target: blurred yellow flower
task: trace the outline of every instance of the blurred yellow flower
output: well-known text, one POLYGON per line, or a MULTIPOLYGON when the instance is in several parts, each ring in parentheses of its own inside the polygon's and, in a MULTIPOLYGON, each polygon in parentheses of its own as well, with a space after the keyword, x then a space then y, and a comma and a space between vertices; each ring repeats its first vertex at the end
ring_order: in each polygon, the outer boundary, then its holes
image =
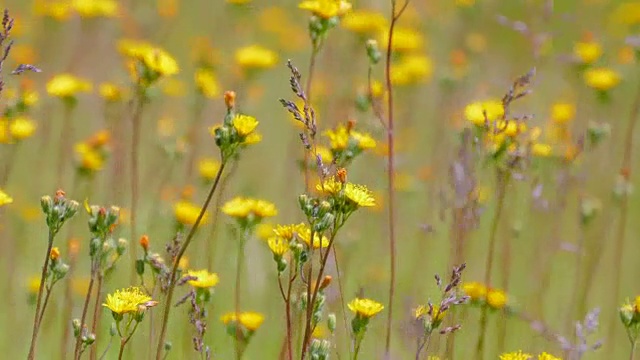
MULTIPOLYGON (((392 42, 393 51, 402 52, 411 52, 419 50, 424 46, 424 39, 422 33, 415 29, 399 26, 394 30, 392 42)), ((386 49, 388 45, 389 32, 386 30, 379 36, 379 41, 381 49, 386 49)))
POLYGON ((620 75, 616 71, 609 68, 600 67, 602 68, 592 68, 585 70, 584 75, 584 80, 587 85, 597 90, 603 91, 607 91, 613 88, 619 84, 621 80, 620 75))
POLYGON ((98 149, 97 149, 85 142, 80 142, 75 145, 74 148, 79 166, 80 170, 91 172, 95 172, 101 170, 103 167, 105 159, 98 149))
POLYGON ((331 164, 333 160, 333 155, 330 149, 326 147, 321 145, 317 145, 315 149, 317 155, 321 157, 323 164, 328 165, 326 164, 331 164))
POLYGON ((67 20, 71 17, 73 9, 69 5, 67 1, 54 1, 36 0, 34 3, 34 12, 38 15, 48 17, 58 21, 63 21, 67 20))
POLYGON ((267 242, 270 249, 274 255, 279 256, 283 256, 289 249, 289 243, 286 239, 278 237, 270 237, 267 242))
POLYGON ((11 142, 11 140, 9 136, 9 124, 8 119, 4 118, 5 117, 0 117, 0 144, 6 144, 11 142))
POLYGON ((259 218, 270 217, 277 215, 277 209, 273 203, 263 200, 240 197, 235 197, 235 198, 225 203, 222 208, 222 212, 230 216, 238 218, 246 218, 250 216, 254 216, 259 218))
POLYGON ((220 163, 218 160, 211 158, 204 158, 199 160, 198 165, 199 173, 201 177, 208 181, 214 180, 220 167, 220 163))
POLYGON ((345 150, 349 146, 351 142, 361 150, 370 149, 375 148, 376 144, 375 140, 368 134, 359 132, 348 128, 343 124, 339 124, 335 129, 331 129, 324 132, 324 135, 328 137, 330 142, 330 146, 332 150, 345 150))
POLYGON ((197 279, 189 280, 188 279, 188 283, 192 286, 198 288, 209 288, 215 286, 219 281, 219 276, 215 273, 210 273, 205 269, 196 271, 192 270, 187 271, 187 275, 191 277, 195 277, 197 279))
POLYGON ((424 55, 411 54, 403 57, 391 67, 391 80, 394 85, 411 85, 427 81, 431 78, 433 71, 433 65, 431 59, 424 55))
POLYGON ((118 12, 118 3, 113 0, 71 0, 71 6, 80 16, 88 18, 95 17, 113 17, 117 16, 118 12))
POLYGON ((278 61, 278 55, 273 51, 259 45, 249 45, 236 50, 235 57, 235 61, 241 68, 249 70, 254 69, 266 69, 274 67, 278 61))
POLYGON ((504 308, 508 301, 508 297, 504 291, 500 289, 489 288, 487 292, 486 297, 487 304, 491 307, 495 309, 500 309, 504 308))
POLYGON ((542 157, 547 157, 551 155, 552 153, 552 146, 548 144, 540 143, 534 143, 531 148, 531 152, 533 156, 542 157))
POLYGON ((162 76, 168 76, 176 74, 179 72, 179 67, 175 59, 167 52, 161 48, 144 41, 128 39, 123 39, 118 42, 118 49, 123 55, 141 62, 150 70, 162 76))
POLYGON ((504 116, 504 108, 502 102, 499 100, 486 100, 488 101, 476 102, 469 104, 465 107, 464 113, 467 120, 479 126, 484 126, 485 122, 485 112, 488 121, 492 122, 498 120, 504 116))
POLYGON ((552 355, 548 353, 544 352, 538 355, 538 360, 562 360, 561 358, 553 356, 554 355, 552 355))
POLYGON ((324 19, 329 19, 335 17, 339 17, 343 16, 351 10, 352 5, 349 1, 341 0, 306 0, 299 3, 299 8, 305 10, 311 11, 314 15, 324 19))
POLYGON ((0 190, 0 207, 5 205, 13 203, 13 198, 11 197, 1 189, 0 190))
POLYGON ((25 106, 34 106, 39 100, 39 95, 37 91, 28 89, 24 89, 22 93, 22 102, 23 102, 25 106))
POLYGON ((40 282, 41 278, 38 276, 33 276, 29 278, 27 288, 29 294, 35 295, 38 293, 41 281, 40 282))
POLYGON ((251 2, 253 0, 226 0, 227 3, 234 4, 247 4, 251 2))
POLYGON ((137 312, 140 306, 151 306, 155 305, 151 297, 143 293, 141 289, 137 287, 129 287, 129 288, 117 290, 115 293, 107 295, 106 303, 101 304, 112 311, 112 313, 120 315, 124 314, 137 312))
POLYGON ((264 320, 264 316, 260 313, 256 312, 240 312, 239 316, 235 313, 228 313, 222 316, 221 321, 226 325, 233 323, 239 322, 243 327, 250 331, 254 331, 258 329, 264 320))
POLYGON ((194 77, 196 85, 200 93, 206 97, 210 98, 214 98, 220 96, 220 86, 214 72, 210 69, 200 68, 196 70, 194 77))
POLYGON ((478 282, 466 282, 468 283, 463 283, 462 288, 465 294, 470 297, 471 301, 476 301, 483 300, 487 293, 487 289, 486 286, 478 282))
POLYGON ((65 73, 54 76, 47 84, 46 89, 48 94, 52 96, 65 98, 74 96, 80 92, 90 92, 92 88, 92 85, 89 81, 82 79, 70 74, 65 73))
POLYGON ((575 117, 576 109, 575 105, 572 103, 560 102, 552 105, 551 112, 551 118, 554 123, 560 124, 564 124, 569 122, 575 117))
POLYGON ((99 88, 99 92, 102 97, 107 101, 114 102, 121 100, 123 96, 123 89, 114 83, 106 82, 100 84, 99 88))
MULTIPOLYGON (((201 207, 185 200, 181 200, 174 204, 174 214, 176 219, 180 224, 187 225, 194 225, 198 217, 201 210, 201 207)), ((206 223, 208 216, 208 212, 205 211, 202 219, 202 223, 206 223)))
POLYGON ((374 316, 380 312, 384 309, 383 305, 373 300, 364 298, 356 298, 348 304, 348 308, 358 316, 365 318, 370 318, 374 316))
POLYGON ((592 41, 585 41, 583 42, 578 42, 574 44, 573 52, 576 58, 583 64, 591 64, 597 61, 601 56, 603 51, 601 46, 598 42, 592 41))
POLYGON ((523 352, 519 350, 519 351, 501 354, 499 358, 501 360, 529 360, 533 357, 532 356, 531 354, 523 353, 523 352))
POLYGON ((355 10, 345 15, 341 22, 342 27, 354 32, 365 35, 368 34, 374 34, 385 30, 388 26, 386 18, 382 13, 369 10, 355 10))
POLYGON ((9 131, 13 139, 18 140, 23 140, 27 138, 32 136, 36 129, 35 123, 29 118, 25 116, 18 116, 11 121, 9 127, 9 131))
MULTIPOLYGON (((432 309, 431 320, 433 322, 441 322, 445 316, 446 310, 441 312, 439 305, 432 305, 432 309)), ((429 315, 429 306, 421 305, 415 309, 414 314, 415 319, 419 319, 429 315)))

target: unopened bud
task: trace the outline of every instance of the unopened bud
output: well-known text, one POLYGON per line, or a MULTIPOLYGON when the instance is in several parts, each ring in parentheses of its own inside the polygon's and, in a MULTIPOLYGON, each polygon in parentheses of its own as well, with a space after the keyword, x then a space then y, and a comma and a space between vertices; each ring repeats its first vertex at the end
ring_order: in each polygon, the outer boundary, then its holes
POLYGON ((72 320, 72 324, 75 338, 76 337, 78 337, 81 331, 81 323, 79 319, 76 318, 72 320))
POLYGON ((53 247, 50 252, 50 258, 53 262, 54 261, 58 260, 60 256, 60 252, 58 247, 53 247))
POLYGON ((343 184, 345 184, 347 181, 347 170, 344 168, 339 168, 336 173, 336 175, 339 181, 343 184))
POLYGON ((235 106, 236 95, 235 91, 225 91, 224 96, 224 101, 226 106, 228 110, 232 110, 235 106))
POLYGON ((52 207, 52 201, 51 197, 47 195, 48 196, 45 196, 41 197, 41 205, 42 209, 45 214, 49 214, 50 211, 52 207))
POLYGON ((377 41, 372 39, 368 39, 366 43, 366 49, 369 60, 371 64, 377 64, 380 60, 382 56, 377 41))
POLYGON ((327 322, 327 326, 331 333, 334 333, 336 329, 337 323, 337 321, 335 313, 331 313, 328 315, 327 322))
POLYGON ((145 234, 146 235, 142 235, 139 241, 140 246, 147 252, 149 249, 150 239, 149 241, 149 236, 145 234))
POLYGON ((328 275, 327 274, 321 282, 319 290, 321 291, 328 287, 331 284, 332 280, 332 276, 328 275))
POLYGON ((117 242, 117 244, 116 251, 118 255, 123 255, 126 250, 128 243, 127 245, 127 240, 123 238, 119 238, 117 242))

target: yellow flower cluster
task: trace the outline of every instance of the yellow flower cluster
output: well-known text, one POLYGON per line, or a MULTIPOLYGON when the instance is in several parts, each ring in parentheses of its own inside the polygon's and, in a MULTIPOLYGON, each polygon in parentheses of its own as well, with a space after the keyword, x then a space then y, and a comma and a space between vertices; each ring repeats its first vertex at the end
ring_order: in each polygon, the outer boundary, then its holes
POLYGON ((71 98, 82 92, 90 92, 92 89, 92 84, 86 80, 67 73, 63 73, 55 76, 47 83, 46 88, 48 94, 55 97, 66 98, 71 98))
POLYGON ((219 276, 215 273, 209 273, 206 269, 198 270, 197 271, 191 270, 187 271, 187 276, 191 277, 195 277, 197 279, 188 280, 188 283, 192 286, 196 288, 210 288, 215 286, 219 281, 219 276))
POLYGON ((161 48, 144 41, 128 39, 119 40, 118 47, 119 52, 133 61, 130 65, 131 74, 135 81, 141 81, 143 85, 147 86, 159 78, 177 74, 179 71, 179 67, 175 59, 167 52, 161 48), (137 68, 137 64, 142 64, 142 69, 137 68))
POLYGON ((306 0, 299 3, 299 8, 301 9, 310 11, 316 16, 323 19, 330 19, 336 17, 341 17, 348 13, 352 9, 352 5, 349 1, 341 0, 306 0))
POLYGON ((278 57, 277 53, 269 49, 259 45, 249 45, 236 50, 235 57, 236 64, 246 71, 266 69, 272 68, 278 64, 278 57))
POLYGON ((70 19, 75 13, 83 18, 90 18, 101 17, 112 18, 118 16, 119 12, 119 8, 118 3, 114 0, 58 0, 54 1, 36 0, 34 6, 35 13, 38 15, 52 18, 58 21, 65 21, 70 19))
POLYGON ((4 206, 5 205, 10 204, 13 202, 13 198, 11 197, 1 189, 0 190, 0 207, 4 206))
POLYGON ((93 135, 85 141, 77 143, 74 148, 78 170, 88 175, 92 174, 102 169, 108 155, 108 146, 110 139, 110 133, 106 130, 101 130, 93 135))
POLYGON ((223 315, 221 319, 224 324, 227 325, 238 323, 247 330, 252 332, 257 330, 261 325, 264 321, 264 315, 260 313, 256 312, 242 312, 238 315, 234 312, 223 315))
POLYGON ((477 282, 466 282, 462 287, 465 294, 470 297, 472 302, 481 303, 485 303, 492 308, 497 309, 502 309, 508 306, 508 296, 502 289, 488 288, 484 284, 477 282))
POLYGON ((331 195, 338 198, 344 198, 349 203, 357 207, 370 207, 375 206, 375 199, 372 192, 364 185, 354 184, 349 182, 343 183, 334 177, 330 177, 321 184, 316 185, 317 190, 331 195))
POLYGON ((0 143, 9 143, 18 142, 32 136, 36 129, 36 124, 31 118, 25 115, 19 115, 12 118, 0 118, 0 143))
POLYGON ((273 203, 264 200, 241 197, 235 197, 235 198, 225 203, 222 208, 222 212, 232 217, 246 219, 250 217, 256 219, 260 219, 277 215, 277 209, 273 203))
MULTIPOLYGON (((202 207, 185 200, 181 200, 176 202, 173 207, 174 211, 174 215, 176 220, 179 224, 186 225, 190 226, 195 224, 200 213, 202 207)), ((206 223, 208 219, 208 213, 206 210, 202 219, 202 223, 206 223)))
POLYGON ((533 359, 542 360, 563 360, 560 358, 552 355, 548 353, 544 352, 535 357, 531 354, 525 353, 520 350, 512 352, 506 353, 501 354, 499 358, 501 360, 535 360, 533 359))

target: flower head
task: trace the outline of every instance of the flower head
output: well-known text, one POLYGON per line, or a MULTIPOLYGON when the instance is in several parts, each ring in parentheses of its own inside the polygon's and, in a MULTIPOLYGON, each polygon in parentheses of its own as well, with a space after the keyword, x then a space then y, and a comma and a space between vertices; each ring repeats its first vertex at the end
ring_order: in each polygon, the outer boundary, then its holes
POLYGON ((10 204, 13 202, 13 198, 12 198, 6 193, 2 190, 0 188, 0 207, 4 206, 5 205, 10 204))
POLYGON ((561 102, 557 103, 554 103, 551 109, 551 118, 554 123, 559 124, 565 124, 572 120, 575 117, 576 109, 575 105, 571 103, 561 102))
POLYGON ((345 28, 356 33, 363 34, 373 34, 382 31, 388 27, 386 18, 382 13, 366 10, 355 10, 345 15, 340 24, 345 28))
POLYGON ((584 73, 584 80, 587 85, 597 90, 603 91, 607 91, 617 86, 620 82, 621 78, 618 72, 609 68, 589 68, 584 73))
POLYGON ((153 306, 157 303, 151 300, 153 299, 144 293, 142 291, 139 287, 129 287, 129 288, 117 290, 112 294, 108 294, 106 301, 103 306, 108 308, 115 314, 122 315, 128 313, 133 313, 138 311, 141 305, 148 307, 153 306))
POLYGON ((323 19, 329 19, 335 17, 339 17, 343 16, 351 10, 352 6, 350 2, 343 0, 306 0, 299 3, 298 7, 301 9, 311 11, 314 15, 323 19))
POLYGON ((259 123, 254 117, 246 115, 239 114, 234 117, 233 121, 233 125, 236 130, 241 137, 246 137, 252 133, 257 127, 259 123))
POLYGON ((219 281, 219 276, 215 273, 210 273, 205 269, 196 271, 190 270, 187 273, 188 276, 197 278, 192 280, 188 280, 188 283, 192 286, 198 288, 209 288, 215 286, 219 281))
POLYGON ((305 229, 298 233, 298 237, 308 246, 313 246, 314 249, 321 248, 319 247, 325 248, 329 246, 329 240, 326 236, 322 236, 316 232, 313 233, 313 245, 311 245, 311 229, 305 225, 305 229))
POLYGON ((491 307, 495 309, 502 309, 507 305, 508 301, 508 297, 506 293, 500 289, 495 289, 489 288, 487 292, 486 298, 487 304, 491 307))
POLYGON ((210 98, 214 98, 220 95, 220 86, 214 72, 212 70, 203 68, 198 68, 194 76, 197 87, 200 92, 206 97, 210 98))
POLYGON ((11 121, 9 125, 9 132, 12 138, 16 140, 23 140, 27 138, 32 136, 36 129, 36 125, 31 119, 26 116, 18 116, 11 121))
POLYGON ((380 312, 384 309, 383 305, 373 300, 364 298, 357 298, 348 303, 348 308, 358 316, 365 318, 370 318, 374 316, 380 312))
POLYGON ((269 248, 272 252, 274 256, 278 256, 280 257, 284 255, 289 249, 289 241, 286 239, 279 237, 274 237, 276 236, 269 238, 267 241, 269 248))
POLYGON ((532 358, 531 354, 524 353, 520 350, 517 351, 508 353, 504 353, 500 355, 499 359, 502 360, 528 360, 532 358))
POLYGON ((587 41, 583 42, 579 42, 574 45, 573 53, 578 60, 583 64, 591 64, 598 60, 602 54, 602 48, 600 44, 594 41, 587 41))
POLYGON ((485 114, 486 116, 486 120, 490 121, 490 122, 498 120, 504 116, 504 106, 500 100, 486 100, 488 101, 476 102, 472 103, 466 106, 464 112, 467 120, 478 126, 483 126, 485 122, 485 114))
POLYGON ((277 215, 277 209, 273 203, 263 200, 240 197, 236 197, 223 205, 222 212, 230 216, 238 218, 247 218, 251 216, 261 219, 267 217, 271 217, 277 215))
POLYGON ((259 45, 252 45, 243 47, 237 50, 235 54, 235 61, 241 68, 249 70, 252 69, 266 69, 274 67, 278 61, 278 55, 273 51, 259 45))
POLYGON ((264 320, 264 315, 260 313, 256 312, 240 312, 239 316, 234 313, 228 313, 222 316, 221 321, 226 325, 239 322, 241 326, 250 331, 254 331, 258 329, 264 320))
POLYGON ((282 225, 277 225, 272 231, 279 237, 285 239, 289 241, 293 240, 295 236, 301 234, 308 229, 307 225, 303 223, 298 224, 282 225))
MULTIPOLYGON (((180 224, 187 225, 194 225, 196 222, 201 210, 201 207, 185 200, 181 200, 174 204, 174 214, 176 219, 180 224)), ((206 222, 208 215, 206 211, 204 215, 202 221, 206 222)))
POLYGON ((478 282, 470 282, 466 283, 463 283, 462 288, 465 294, 470 297, 471 301, 478 301, 483 300, 487 293, 487 289, 486 286, 478 282))
POLYGON ((63 98, 74 97, 77 93, 84 92, 90 92, 92 88, 91 83, 85 80, 67 73, 54 76, 47 84, 46 87, 47 93, 52 96, 63 98))
POLYGON ((86 18, 101 17, 115 17, 118 13, 118 3, 113 0, 72 0, 71 3, 72 8, 82 17, 86 18))

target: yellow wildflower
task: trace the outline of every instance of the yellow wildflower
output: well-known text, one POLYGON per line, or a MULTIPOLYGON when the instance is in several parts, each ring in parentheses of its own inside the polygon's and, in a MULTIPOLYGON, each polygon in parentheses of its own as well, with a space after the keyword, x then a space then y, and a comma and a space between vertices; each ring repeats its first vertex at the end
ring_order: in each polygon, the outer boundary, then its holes
MULTIPOLYGON (((430 320, 434 323, 441 322, 445 316, 446 310, 441 312, 439 305, 432 305, 432 312, 430 320)), ((429 306, 420 305, 415 309, 414 314, 415 318, 418 319, 428 316, 429 310, 429 306)))
POLYGON ((139 287, 129 287, 129 288, 117 290, 115 293, 107 295, 106 302, 101 305, 108 308, 115 314, 121 315, 127 313, 132 313, 138 311, 140 305, 148 307, 153 306, 156 304, 151 297, 143 293, 139 287))
POLYGON ((205 97, 212 98, 218 97, 220 94, 220 86, 214 72, 211 69, 200 68, 196 70, 194 77, 198 89, 205 97))
POLYGON ((538 355, 538 360, 562 360, 561 358, 557 357, 554 356, 545 352, 542 353, 538 355))
POLYGON ((29 278, 27 289, 28 289, 29 294, 36 295, 39 291, 40 284, 42 279, 38 276, 33 276, 29 278))
POLYGON ((258 329, 264 320, 264 315, 260 313, 256 312, 240 312, 239 316, 235 313, 228 313, 222 316, 221 321, 226 325, 233 323, 239 322, 243 327, 250 331, 254 331, 258 329))
POLYGON ((433 71, 433 65, 431 59, 424 55, 413 54, 405 56, 398 62, 391 67, 391 80, 394 85, 408 85, 415 84, 427 81, 431 78, 433 71))
POLYGON ((341 24, 344 28, 359 34, 370 34, 382 31, 388 27, 386 17, 381 13, 368 10, 356 10, 349 13, 342 19, 341 24))
MULTIPOLYGON (((424 46, 424 39, 421 32, 420 32, 415 29, 400 26, 394 29, 393 37, 392 41, 393 51, 402 52, 411 52, 419 50, 424 46)), ((382 49, 386 49, 388 45, 389 32, 386 30, 380 34, 379 42, 382 49)))
POLYGON ((552 146, 548 144, 540 143, 534 143, 531 148, 531 151, 532 155, 539 157, 547 157, 551 155, 552 153, 552 146))
POLYGON ((501 354, 499 358, 501 360, 528 360, 532 358, 532 355, 523 352, 519 350, 519 351, 501 354))
POLYGON ((273 233, 274 233, 279 237, 291 241, 297 233, 299 235, 308 229, 307 225, 303 223, 298 224, 282 225, 278 225, 273 229, 273 233))
POLYGON ((375 206, 375 200, 371 191, 365 186, 351 183, 346 183, 344 190, 344 195, 352 202, 359 207, 371 207, 375 206))
POLYGON ((252 133, 255 130, 259 123, 254 117, 246 115, 241 114, 237 114, 233 120, 233 125, 236 130, 241 137, 245 137, 252 133))
POLYGON ((156 47, 144 53, 142 59, 145 65, 150 69, 160 74, 160 75, 167 76, 177 74, 179 70, 178 64, 172 56, 164 50, 156 47))
POLYGON ((50 2, 40 1, 35 1, 35 10, 36 14, 52 18, 58 21, 64 21, 70 18, 73 10, 66 1, 54 1, 50 2))
POLYGON ((484 126, 485 122, 485 112, 487 118, 490 122, 498 120, 504 116, 504 108, 502 102, 498 100, 486 100, 488 101, 476 102, 466 105, 464 113, 467 120, 475 124, 480 126, 484 126))
POLYGON ((99 85, 99 92, 102 97, 107 101, 114 102, 121 100, 123 97, 123 89, 117 85, 109 82, 106 82, 99 85))
MULTIPOLYGON (((320 235, 316 232, 314 232, 313 237, 313 248, 316 249, 321 247, 325 248, 329 246, 329 239, 325 236, 320 237, 320 235)), ((311 229, 305 225, 305 229, 297 233, 299 238, 308 246, 312 246, 311 243, 311 229)))
POLYGON ((37 91, 28 89, 25 89, 22 94, 22 100, 25 106, 32 106, 36 104, 39 100, 39 95, 37 91))
POLYGON ((85 80, 67 73, 54 76, 46 85, 46 89, 49 95, 57 97, 72 97, 81 92, 90 92, 92 88, 91 83, 85 80))
POLYGON ((573 52, 577 59, 583 64, 591 64, 595 62, 599 59, 602 54, 602 48, 600 44, 594 41, 586 41, 584 42, 578 42, 574 45, 573 52))
POLYGON ((118 12, 118 2, 111 0, 74 0, 70 3, 72 7, 80 16, 88 18, 95 17, 113 17, 117 16, 118 12))
POLYGON ((621 80, 619 73, 609 68, 589 68, 584 73, 584 80, 587 85, 597 90, 603 91, 607 91, 613 88, 618 85, 621 80))
POLYGON ((102 154, 96 149, 85 142, 80 142, 75 145, 74 148, 79 163, 79 167, 84 170, 93 171, 98 171, 102 169, 104 164, 104 158, 102 154))
POLYGON ((278 61, 278 55, 273 51, 259 45, 252 45, 243 47, 237 50, 235 54, 235 61, 242 69, 266 69, 274 67, 278 61))
POLYGON ((281 256, 285 254, 289 249, 289 243, 286 239, 278 237, 272 237, 268 239, 268 245, 273 254, 277 256, 281 256))
POLYGON ((16 140, 22 140, 32 136, 36 129, 35 123, 29 118, 25 116, 18 116, 10 122, 9 129, 12 138, 16 140))
POLYGON ((209 288, 215 286, 219 281, 219 276, 215 273, 210 273, 205 269, 196 271, 190 270, 187 272, 187 276, 193 277, 197 278, 192 280, 188 280, 188 283, 192 286, 198 288, 209 288))
POLYGON ((214 180, 220 167, 220 162, 212 158, 204 158, 199 160, 198 165, 200 176, 206 180, 210 181, 214 180))
POLYGON ((13 203, 13 198, 11 197, 1 189, 0 190, 0 207, 5 205, 13 203))
POLYGON ((573 119, 575 115, 576 111, 575 105, 571 103, 561 102, 552 105, 551 114, 551 118, 555 123, 559 124, 563 124, 567 123, 573 119))
POLYGON ((504 291, 499 289, 493 289, 489 288, 486 296, 487 304, 491 307, 495 309, 500 309, 504 308, 508 301, 508 297, 504 291))
POLYGON ((339 17, 343 16, 351 10, 352 4, 347 1, 343 0, 305 0, 298 5, 300 9, 311 11, 314 15, 324 19, 329 19, 335 17, 339 17))
POLYGON ((365 318, 370 318, 374 316, 380 312, 384 309, 383 305, 371 299, 366 299, 356 298, 348 304, 348 308, 358 316, 365 318))
POLYGON ((264 200, 260 200, 241 197, 237 197, 225 203, 222 208, 222 212, 230 216, 238 218, 246 218, 252 215, 259 218, 270 217, 277 215, 277 210, 274 204, 264 200))
POLYGON ((486 286, 478 282, 470 282, 464 283, 462 287, 465 294, 470 297, 472 301, 478 301, 484 299, 487 293, 487 289, 486 286))
POLYGON ((326 147, 321 145, 317 145, 315 149, 317 155, 321 157, 323 164, 331 164, 333 160, 333 155, 330 149, 326 147))
MULTIPOLYGON (((174 214, 176 219, 180 224, 187 225, 194 225, 198 217, 201 210, 201 207, 187 201, 182 200, 174 203, 174 214)), ((206 211, 203 217, 202 222, 206 222, 208 218, 208 214, 206 211)))

